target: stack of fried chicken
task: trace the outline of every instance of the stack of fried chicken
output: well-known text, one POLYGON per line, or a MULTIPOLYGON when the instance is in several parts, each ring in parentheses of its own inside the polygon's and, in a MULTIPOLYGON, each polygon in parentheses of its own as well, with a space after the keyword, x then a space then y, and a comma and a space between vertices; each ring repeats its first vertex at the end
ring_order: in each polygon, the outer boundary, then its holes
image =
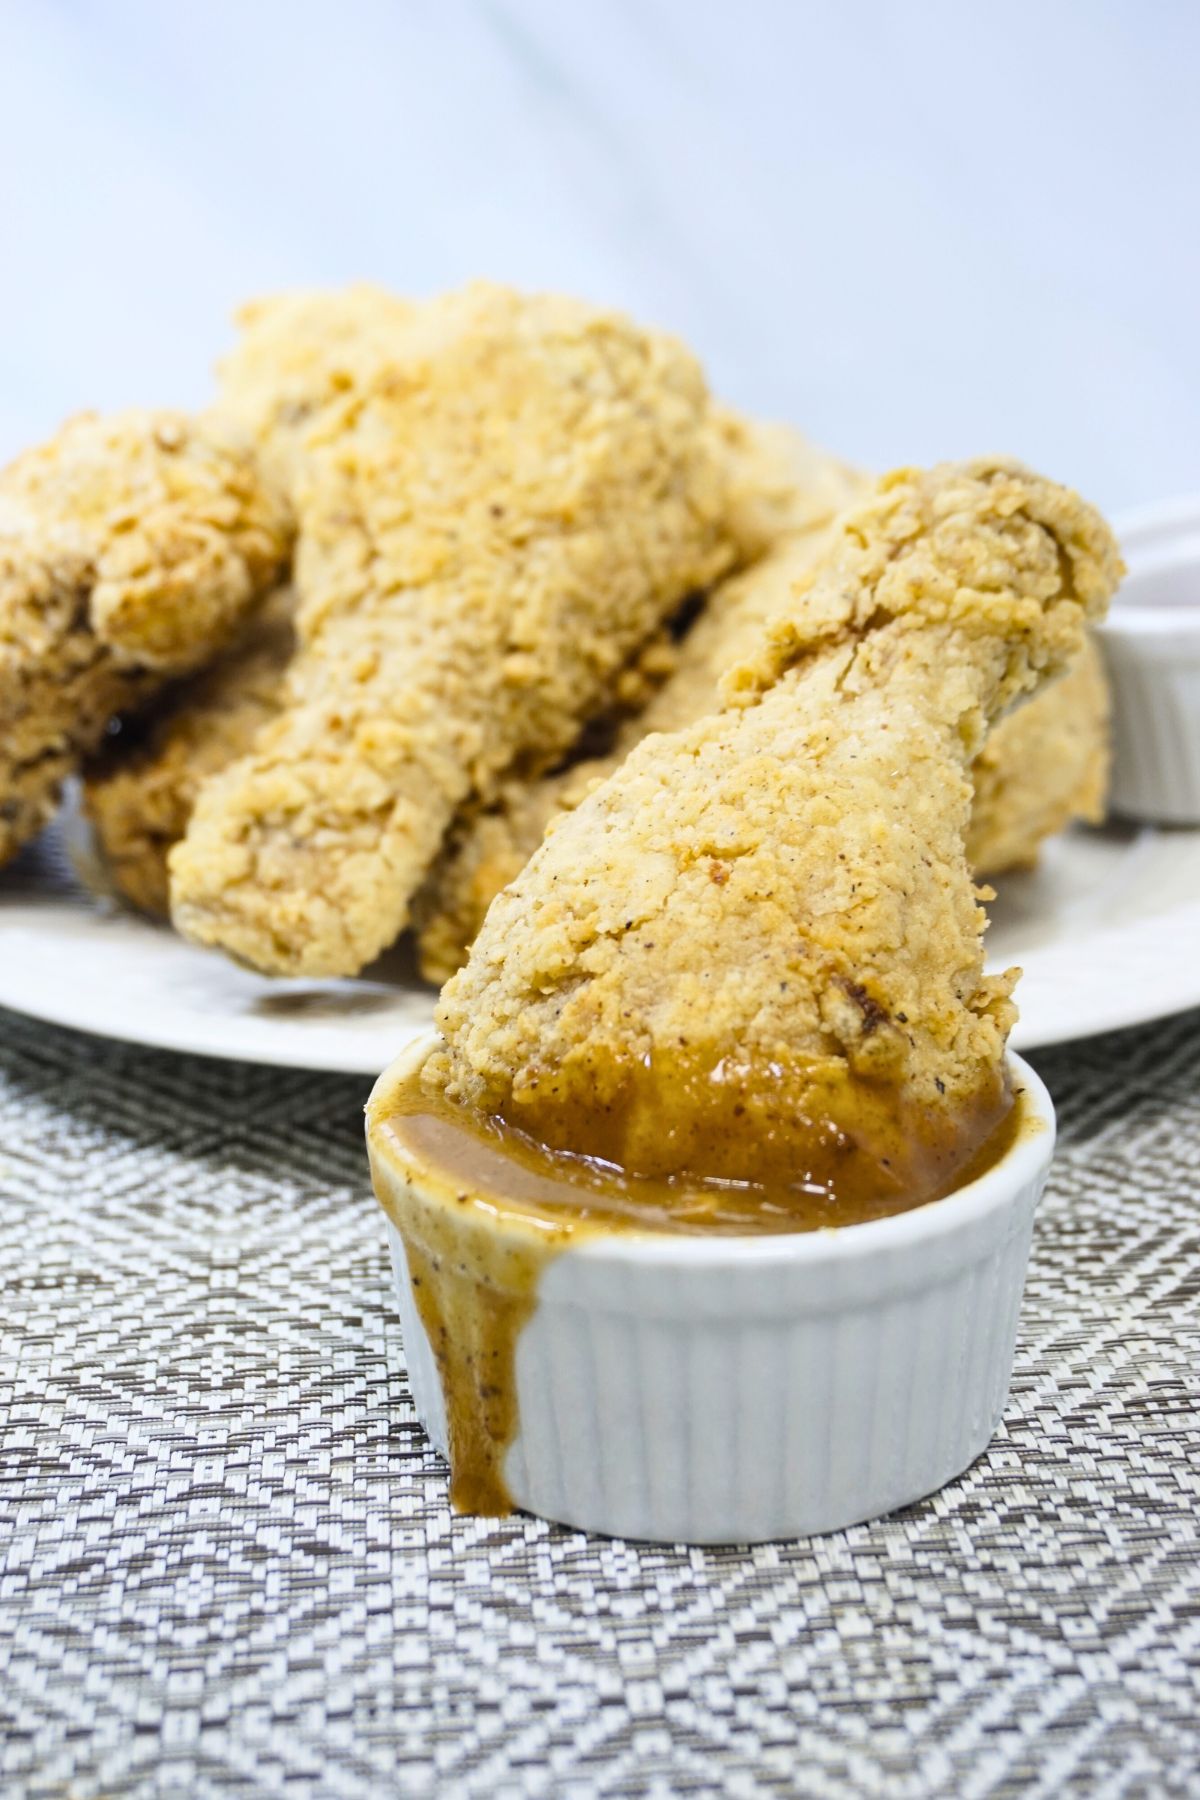
MULTIPOLYGON (((873 492, 873 483, 784 428, 754 425, 713 402, 696 361, 676 341, 584 304, 481 285, 415 305, 370 287, 274 299, 246 307, 210 412, 82 416, 0 474, 0 862, 39 831, 75 773, 112 881, 129 902, 251 967, 279 975, 354 975, 413 927, 425 976, 441 983, 462 965, 492 902, 541 844, 652 733, 686 733, 719 707, 723 680, 805 610, 810 573, 828 551, 837 517, 873 492)), ((1046 836, 1102 812, 1107 776, 1107 698, 1099 655, 1085 636, 1062 675, 974 743, 968 857, 978 877, 1032 865, 1046 836)), ((610 829, 595 809, 582 815, 596 834, 610 829)))
POLYGON ((1019 970, 984 974, 984 914, 966 864, 972 766, 996 723, 1021 696, 1033 696, 1081 654, 1086 626, 1103 618, 1122 567, 1105 521, 1075 494, 1010 460, 981 459, 891 474, 833 526, 825 550, 763 632, 725 672, 717 701, 701 718, 645 740, 553 831, 491 908, 464 966, 444 987, 437 1013, 443 1042, 422 1067, 422 1082, 474 1119, 505 1120, 536 1144, 641 1176, 754 1184, 762 1204, 791 1187, 868 1209, 947 1193, 1014 1105, 1005 1055, 1019 970))

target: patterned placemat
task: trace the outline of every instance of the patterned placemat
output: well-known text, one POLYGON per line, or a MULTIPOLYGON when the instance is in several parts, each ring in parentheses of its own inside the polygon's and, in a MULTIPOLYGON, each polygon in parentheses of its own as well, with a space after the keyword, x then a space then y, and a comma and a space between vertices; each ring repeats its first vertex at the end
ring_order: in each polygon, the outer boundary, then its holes
POLYGON ((0 1790, 5 1796, 474 1794, 1157 1795, 1196 1791, 1200 1670, 1200 1015, 1037 1056, 1060 1107, 1064 1141, 1039 1219, 1011 1402, 991 1451, 948 1491, 883 1522, 817 1541, 741 1551, 648 1548, 576 1535, 539 1522, 456 1519, 411 1406, 360 1137, 364 1083, 145 1053, 0 1016, 0 1790))

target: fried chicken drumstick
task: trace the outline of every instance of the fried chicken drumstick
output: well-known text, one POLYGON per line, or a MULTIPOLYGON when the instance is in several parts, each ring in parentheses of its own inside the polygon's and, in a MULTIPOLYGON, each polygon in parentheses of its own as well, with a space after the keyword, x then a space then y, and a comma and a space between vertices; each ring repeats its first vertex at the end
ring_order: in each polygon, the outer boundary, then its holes
MULTIPOLYGON (((611 754, 581 759, 535 782, 505 782, 492 806, 467 818, 454 830, 413 904, 420 965, 424 978, 442 985, 462 965, 495 895, 521 871, 552 822, 581 803, 597 782, 611 774, 649 731, 675 731, 718 708, 722 674, 745 655, 767 623, 791 610, 795 583, 804 577, 827 539, 827 520, 784 538, 756 564, 721 583, 678 653, 678 668, 644 710, 622 723, 611 754)), ((1042 842, 1077 818, 1094 822, 1103 816, 1108 770, 1108 693, 1100 651, 1090 636, 1067 672, 995 725, 972 769, 974 800, 967 842, 968 863, 979 876, 1035 867, 1042 842)))
POLYGON ((1008 997, 1016 975, 983 976, 982 914, 963 854, 972 796, 968 773, 992 720, 1079 654, 1085 621, 1101 613, 1121 571, 1115 543, 1100 518, 1073 494, 1009 462, 988 460, 895 474, 839 522, 832 545, 754 655, 725 679, 726 709, 671 735, 646 738, 616 773, 553 830, 522 874, 494 903, 465 968, 446 986, 438 1013, 447 1048, 429 1060, 427 1080, 478 1114, 499 1116, 553 1148, 598 1156, 646 1175, 801 1180, 868 1191, 944 1184, 1007 1109, 1003 1053, 1016 1010, 1008 997))
POLYGON ((0 473, 0 863, 41 829, 57 805, 62 782, 100 739, 113 712, 152 693, 164 680, 199 666, 232 638, 287 560, 291 534, 290 514, 282 496, 263 480, 249 447, 215 419, 160 412, 127 412, 108 418, 81 414, 45 445, 24 454, 0 473))
MULTIPOLYGON (((123 720, 85 771, 86 808, 109 880, 135 907, 162 916, 169 908, 168 854, 183 835, 203 782, 251 750, 259 730, 285 706, 287 669, 295 649, 292 592, 283 588, 256 613, 247 632, 217 662, 123 720)), ((358 352, 377 359, 413 310, 371 289, 353 288, 340 293, 302 295, 255 303, 242 312, 243 339, 223 367, 223 404, 255 431, 266 452, 297 476, 303 465, 304 424, 363 374, 358 352)), ((759 556, 781 535, 833 517, 865 481, 785 427, 758 425, 727 411, 718 416, 718 433, 730 461, 728 521, 742 561, 759 556)), ((512 806, 511 842, 505 845, 505 875, 494 856, 477 872, 422 887, 423 917, 432 914, 431 937, 451 940, 470 927, 446 958, 439 982, 459 966, 491 897, 536 847, 556 803, 540 804, 555 779, 530 782, 513 777, 499 796, 512 806)), ((662 722, 646 706, 673 675, 680 657, 675 630, 663 629, 646 641, 616 676, 601 719, 589 721, 584 730, 593 745, 618 730, 625 749, 662 722)), ((476 861, 475 841, 464 820, 462 865, 476 861)), ((486 841, 500 822, 490 810, 481 823, 486 841)), ((695 662, 695 650, 684 648, 684 664, 695 662)), ((697 702, 686 718, 709 709, 697 702)), ((677 692, 689 685, 683 669, 677 692)))
POLYGON ((248 750, 259 730, 276 715, 282 702, 286 669, 293 652, 295 594, 285 585, 264 600, 235 644, 211 665, 160 694, 142 714, 125 718, 84 768, 84 808, 93 829, 106 874, 121 895, 141 910, 164 918, 169 910, 168 854, 184 834, 202 784, 248 750))
POLYGON ((609 755, 583 759, 537 781, 506 781, 491 807, 460 822, 413 903, 421 971, 427 980, 443 983, 461 966, 496 894, 521 871, 553 820, 578 806, 598 780, 609 776, 648 732, 675 731, 717 707, 721 674, 755 645, 768 619, 788 607, 794 582, 806 572, 824 542, 834 507, 806 531, 791 533, 750 568, 721 583, 678 651, 678 667, 647 707, 623 723, 609 755))
POLYGON ((203 786, 186 835, 171 855, 172 918, 187 935, 270 973, 351 975, 392 942, 407 921, 409 902, 457 809, 473 794, 489 797, 502 773, 517 760, 533 772, 554 762, 605 696, 621 666, 690 590, 706 586, 733 561, 722 455, 699 368, 677 344, 575 303, 479 286, 417 310, 392 361, 352 386, 342 411, 324 408, 308 441, 299 489, 298 642, 282 714, 257 737, 252 752, 203 786))

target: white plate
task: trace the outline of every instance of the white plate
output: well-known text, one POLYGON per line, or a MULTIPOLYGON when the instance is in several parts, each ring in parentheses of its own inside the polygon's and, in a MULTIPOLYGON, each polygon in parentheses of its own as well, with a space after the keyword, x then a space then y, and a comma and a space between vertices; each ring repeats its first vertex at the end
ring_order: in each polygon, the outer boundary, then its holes
MULTIPOLYGON (((403 946, 362 977, 348 981, 270 980, 249 973, 86 891, 74 876, 60 834, 54 830, 0 875, 0 1005, 59 1024, 156 1047, 279 1065, 374 1074, 432 1022, 434 991, 417 980, 403 946)), ((1161 1017, 1200 1003, 1200 831, 1129 827, 1069 834, 1048 846, 1038 872, 1004 880, 989 939, 993 967, 1023 966, 1015 1047, 1023 1050, 1161 1017)))

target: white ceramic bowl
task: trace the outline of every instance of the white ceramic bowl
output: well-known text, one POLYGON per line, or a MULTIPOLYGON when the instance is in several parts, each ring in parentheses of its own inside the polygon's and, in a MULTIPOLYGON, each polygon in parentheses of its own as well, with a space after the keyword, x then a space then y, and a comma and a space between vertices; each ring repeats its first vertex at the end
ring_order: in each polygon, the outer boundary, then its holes
POLYGON ((1114 521, 1129 570, 1100 633, 1112 681, 1114 752, 1111 803, 1116 812, 1161 823, 1200 824, 1200 498, 1138 509, 1114 521))
MULTIPOLYGON (((959 1474, 986 1449, 1006 1402, 1035 1211, 1055 1144, 1053 1103, 1037 1075, 1015 1055, 1009 1062, 1030 1122, 1000 1163, 953 1195, 888 1219, 830 1231, 744 1238, 623 1234, 585 1239, 543 1269, 535 1312, 521 1332, 516 1349, 517 1431, 503 1470, 514 1502, 525 1510, 580 1529, 663 1542, 746 1543, 826 1532, 881 1515, 927 1495, 959 1474)), ((437 1366, 413 1299, 403 1240, 389 1218, 388 1233, 410 1379, 417 1412, 436 1447, 447 1453, 446 1415, 437 1366)), ((385 1135, 367 1131, 377 1192, 402 1194, 411 1172, 385 1135)), ((433 1040, 425 1037, 394 1062, 375 1085, 373 1109, 424 1060, 433 1040)))

